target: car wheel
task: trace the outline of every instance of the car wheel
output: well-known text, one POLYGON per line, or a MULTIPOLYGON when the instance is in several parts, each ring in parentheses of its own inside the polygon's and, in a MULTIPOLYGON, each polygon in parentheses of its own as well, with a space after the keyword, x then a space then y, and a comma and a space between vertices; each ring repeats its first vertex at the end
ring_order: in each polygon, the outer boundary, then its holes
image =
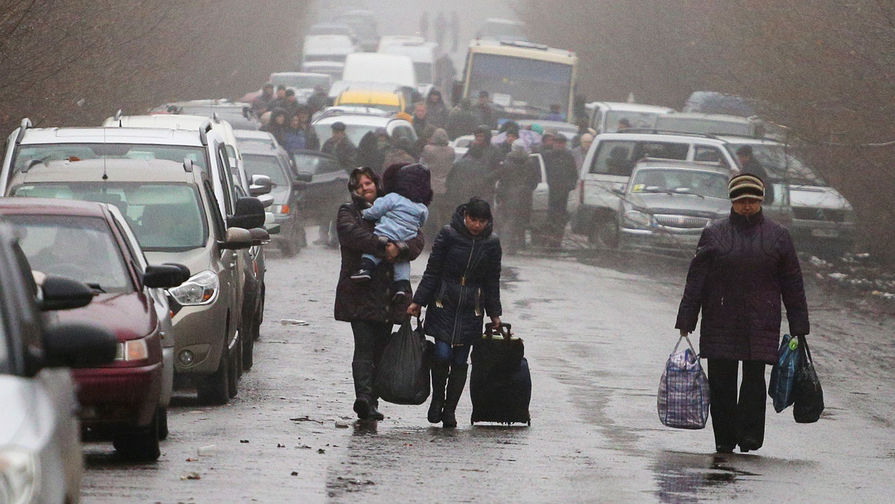
POLYGON ((616 249, 619 247, 619 231, 617 223, 613 221, 609 221, 597 226, 595 231, 596 237, 595 244, 603 248, 616 249))
POLYGON ((167 408, 159 408, 158 417, 159 415, 158 428, 158 435, 160 440, 166 440, 169 433, 167 408))
POLYGON ((202 377, 197 385, 198 400, 201 405, 222 405, 227 403, 229 399, 229 376, 230 364, 229 353, 225 343, 217 371, 208 376, 202 377))
POLYGON ((153 416, 150 425, 137 432, 120 435, 113 440, 113 445, 116 450, 123 458, 133 461, 142 461, 147 462, 156 460, 160 457, 159 438, 159 409, 153 416))
POLYGON ((229 363, 228 364, 230 368, 228 375, 228 385, 227 390, 228 398, 236 397, 238 393, 238 388, 239 376, 241 371, 242 361, 242 340, 234 348, 235 352, 230 355, 229 363))

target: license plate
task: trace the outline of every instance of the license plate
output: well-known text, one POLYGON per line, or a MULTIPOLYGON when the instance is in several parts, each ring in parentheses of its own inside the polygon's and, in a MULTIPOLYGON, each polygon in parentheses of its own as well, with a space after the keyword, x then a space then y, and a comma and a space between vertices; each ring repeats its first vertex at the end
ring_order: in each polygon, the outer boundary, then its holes
POLYGON ((839 236, 839 231, 834 229, 813 229, 811 233, 812 237, 827 238, 835 238, 839 236))

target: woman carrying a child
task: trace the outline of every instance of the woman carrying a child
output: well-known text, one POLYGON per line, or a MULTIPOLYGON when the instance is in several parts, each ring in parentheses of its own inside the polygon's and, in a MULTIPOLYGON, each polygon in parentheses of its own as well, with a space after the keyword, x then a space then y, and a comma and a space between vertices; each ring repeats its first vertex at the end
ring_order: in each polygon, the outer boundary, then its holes
POLYGON ((436 237, 426 269, 408 311, 409 315, 420 316, 422 306, 426 306, 425 334, 435 337, 436 343, 432 375, 432 400, 428 413, 428 420, 432 423, 442 422, 445 428, 456 427, 455 410, 464 389, 467 376, 467 361, 472 344, 482 337, 484 314, 488 315, 495 326, 499 327, 502 310, 500 298, 501 248, 500 241, 492 232, 493 224, 490 205, 482 199, 472 198, 469 202, 461 205, 456 209, 450 225, 444 227, 436 237))
POLYGON ((334 308, 335 320, 351 322, 355 343, 352 367, 356 397, 354 409, 360 419, 382 419, 373 387, 376 372, 375 365, 379 360, 393 325, 406 320, 409 301, 409 291, 406 299, 396 299, 392 283, 394 278, 392 263, 412 261, 420 254, 424 246, 424 240, 421 233, 407 240, 391 240, 374 232, 376 221, 364 219, 362 212, 371 207, 382 194, 379 177, 369 168, 357 168, 350 175, 348 186, 353 201, 338 208, 337 229, 341 250, 341 267, 334 308), (350 277, 360 269, 364 253, 389 262, 373 268, 369 281, 361 283, 352 281, 350 277))

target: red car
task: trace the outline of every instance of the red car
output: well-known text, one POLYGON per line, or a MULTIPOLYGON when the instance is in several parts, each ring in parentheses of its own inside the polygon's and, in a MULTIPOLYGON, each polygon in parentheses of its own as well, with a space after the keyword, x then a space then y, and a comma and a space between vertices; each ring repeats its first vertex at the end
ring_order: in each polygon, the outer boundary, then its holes
POLYGON ((119 343, 115 361, 105 366, 73 370, 81 408, 81 419, 85 438, 112 439, 116 450, 124 457, 134 460, 156 460, 160 454, 159 445, 160 398, 163 369, 160 325, 149 289, 176 287, 189 277, 189 271, 181 265, 149 266, 141 272, 136 254, 142 254, 142 250, 133 250, 109 207, 101 203, 30 198, 0 199, 0 219, 15 226, 20 236, 20 244, 34 272, 67 277, 86 283, 95 291, 94 300, 86 307, 52 314, 60 322, 86 322, 100 324, 115 334, 119 343))

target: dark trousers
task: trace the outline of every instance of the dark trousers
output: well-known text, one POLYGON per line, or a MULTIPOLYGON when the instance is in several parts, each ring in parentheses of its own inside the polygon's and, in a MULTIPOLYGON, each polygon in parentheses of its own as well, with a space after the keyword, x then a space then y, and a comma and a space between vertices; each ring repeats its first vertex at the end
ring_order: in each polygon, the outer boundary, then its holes
POLYGON ((548 210, 545 224, 545 228, 547 236, 547 246, 557 248, 561 247, 562 240, 564 235, 565 227, 568 220, 568 210, 567 212, 569 190, 555 190, 551 189, 548 198, 548 210))
POLYGON ((380 360, 392 328, 392 324, 368 321, 352 321, 351 326, 355 341, 352 367, 356 398, 362 398, 372 401, 376 399, 373 387, 375 381, 376 367, 380 360))
POLYGON ((738 444, 748 449, 757 449, 763 444, 765 421, 766 398, 765 363, 758 361, 742 361, 743 376, 739 392, 739 400, 737 396, 737 386, 738 370, 740 361, 727 359, 710 359, 708 361, 708 377, 710 389, 711 403, 710 409, 716 445, 721 446, 733 447, 738 444))

